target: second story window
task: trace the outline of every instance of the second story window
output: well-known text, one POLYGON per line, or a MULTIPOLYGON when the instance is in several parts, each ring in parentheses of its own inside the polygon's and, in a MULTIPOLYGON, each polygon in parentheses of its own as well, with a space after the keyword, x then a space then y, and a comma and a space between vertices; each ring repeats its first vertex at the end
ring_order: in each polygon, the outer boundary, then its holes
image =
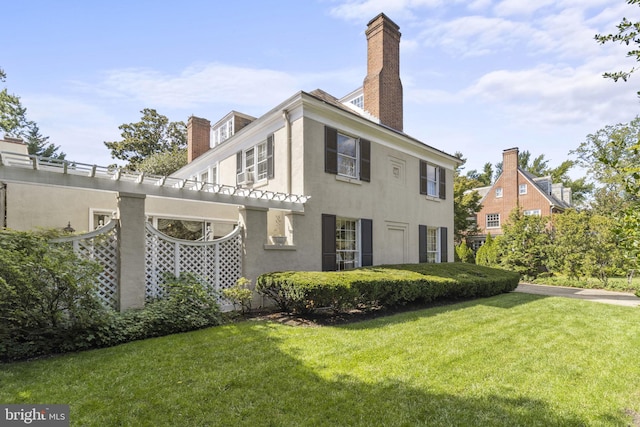
POLYGON ((338 133, 337 149, 338 161, 338 174, 341 175, 352 178, 358 178, 358 146, 356 140, 354 138, 338 133))
POLYGON ((500 226, 500 214, 496 213, 492 213, 494 214, 487 214, 486 217, 486 228, 499 228, 500 226))
POLYGON ((527 184, 520 184, 519 187, 519 193, 520 195, 527 194, 527 184))
POLYGON ((369 182, 371 171, 371 144, 369 140, 358 138, 341 133, 333 128, 325 127, 325 172, 328 173, 362 181, 369 182))
POLYGON ((420 163, 420 193, 435 198, 446 199, 446 172, 444 168, 437 166, 421 160, 420 163))
POLYGON ((503 191, 502 187, 499 187, 495 189, 495 197, 497 198, 499 198, 503 197, 503 191))
POLYGON ((269 135, 266 141, 260 143, 244 151, 238 152, 236 156, 237 169, 237 185, 250 184, 254 182, 274 178, 273 153, 273 135, 269 135))

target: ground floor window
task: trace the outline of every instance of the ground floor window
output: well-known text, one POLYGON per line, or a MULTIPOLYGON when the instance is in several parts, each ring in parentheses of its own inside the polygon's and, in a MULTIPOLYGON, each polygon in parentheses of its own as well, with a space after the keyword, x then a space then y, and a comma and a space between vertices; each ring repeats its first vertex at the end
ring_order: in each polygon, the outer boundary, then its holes
POLYGON ((419 225, 419 234, 418 238, 419 242, 419 262, 424 263, 435 263, 448 262, 448 231, 447 227, 435 227, 423 225, 419 225))
POLYGON ((440 251, 439 232, 439 228, 427 228, 427 262, 432 263, 440 262, 440 251))
POLYGON ((373 266, 373 223, 371 219, 357 219, 340 217, 330 214, 322 214, 322 271, 346 270, 363 266, 373 266))
POLYGON ((336 218, 336 270, 340 271, 359 267, 359 247, 358 243, 359 227, 359 221, 351 219, 336 218))

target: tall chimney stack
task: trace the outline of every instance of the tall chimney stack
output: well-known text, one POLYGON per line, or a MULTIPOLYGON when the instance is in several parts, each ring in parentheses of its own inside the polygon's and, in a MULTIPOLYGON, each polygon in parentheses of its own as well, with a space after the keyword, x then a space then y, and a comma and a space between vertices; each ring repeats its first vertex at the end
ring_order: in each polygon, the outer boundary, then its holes
POLYGON ((188 118, 187 129, 187 139, 188 163, 190 163, 196 158, 205 153, 210 149, 211 129, 211 125, 209 120, 202 118, 192 116, 188 118))
POLYGON ((399 26, 382 13, 369 22, 366 32, 367 40, 367 75, 363 83, 364 103, 364 109, 379 119, 382 124, 399 131, 403 131, 403 94, 399 71, 399 50, 401 33, 399 31, 399 26))

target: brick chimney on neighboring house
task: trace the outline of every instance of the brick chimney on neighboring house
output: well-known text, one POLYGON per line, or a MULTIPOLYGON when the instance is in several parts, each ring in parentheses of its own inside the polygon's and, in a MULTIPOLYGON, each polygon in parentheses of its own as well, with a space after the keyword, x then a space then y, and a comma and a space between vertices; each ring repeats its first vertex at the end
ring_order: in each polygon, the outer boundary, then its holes
POLYGON ((503 156, 502 177, 504 200, 519 200, 519 182, 518 165, 519 149, 516 147, 504 150, 503 151, 503 156))
POLYGON ((210 149, 211 127, 210 121, 206 119, 193 116, 188 118, 187 129, 188 159, 188 164, 201 155, 205 153, 210 149))
POLYGON ((367 51, 367 75, 363 83, 364 109, 379 119, 381 123, 399 131, 403 131, 403 94, 399 71, 399 51, 401 34, 398 25, 382 13, 369 22, 366 32, 368 46, 367 51))

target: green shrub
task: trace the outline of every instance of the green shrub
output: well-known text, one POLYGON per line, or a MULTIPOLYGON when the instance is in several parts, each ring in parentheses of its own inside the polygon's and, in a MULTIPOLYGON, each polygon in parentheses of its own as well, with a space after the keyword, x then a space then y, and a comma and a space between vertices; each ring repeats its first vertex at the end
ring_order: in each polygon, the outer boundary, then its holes
POLYGON ((236 311, 239 307, 242 314, 251 311, 253 293, 251 289, 251 281, 243 277, 239 278, 234 286, 222 290, 222 295, 227 299, 231 301, 236 311))
POLYGON ((95 292, 95 285, 100 268, 97 264, 77 257, 67 244, 49 244, 50 232, 39 233, 4 231, 0 233, 0 362, 23 359, 39 356, 108 346, 139 339, 186 331, 221 324, 221 316, 216 298, 207 286, 192 275, 171 278, 164 286, 164 298, 149 302, 144 309, 118 313, 104 307, 95 292))
POLYGON ((489 234, 488 234, 484 243, 476 252, 476 264, 484 266, 493 267, 497 266, 499 262, 498 246, 496 240, 489 234))
POLYGON ((90 348, 98 345, 100 331, 107 321, 108 313, 96 295, 94 286, 100 267, 95 263, 80 259, 66 246, 48 244, 48 236, 42 233, 1 231, 0 239, 0 360, 6 360, 90 348))
POLYGON ((467 263, 475 263, 475 255, 472 249, 468 247, 465 241, 462 241, 459 245, 455 246, 455 250, 456 260, 460 262, 467 263))
POLYGON ((108 340, 104 345, 114 345, 130 341, 188 331, 221 324, 222 318, 216 298, 207 285, 194 275, 190 274, 184 274, 179 277, 172 277, 162 286, 164 297, 148 302, 143 309, 126 311, 122 313, 113 313, 109 327, 108 340))
POLYGON ((279 272, 264 274, 258 278, 256 289, 259 293, 272 299, 283 311, 302 313, 307 313, 319 308, 329 308, 338 311, 359 306, 367 308, 378 306, 391 307, 417 301, 429 302, 439 298, 461 298, 490 296, 515 289, 519 280, 519 275, 508 271, 469 264, 451 263, 447 264, 412 264, 364 268, 339 272, 279 272))

